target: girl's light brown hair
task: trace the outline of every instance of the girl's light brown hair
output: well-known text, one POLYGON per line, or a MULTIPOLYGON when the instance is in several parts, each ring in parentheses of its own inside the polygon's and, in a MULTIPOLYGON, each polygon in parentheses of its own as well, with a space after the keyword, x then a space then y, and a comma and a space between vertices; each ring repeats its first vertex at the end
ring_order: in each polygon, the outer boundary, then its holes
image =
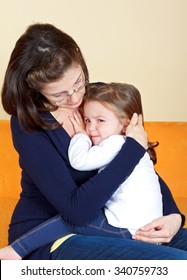
MULTIPOLYGON (((93 85, 89 85, 87 92, 84 99, 84 102, 92 101, 96 101, 100 103, 115 113, 117 117, 121 120, 125 118, 131 119, 134 113, 141 114, 143 118, 143 111, 141 99, 141 95, 137 88, 130 84, 122 83, 107 83, 109 84, 93 85)), ((158 142, 154 143, 152 142, 148 142, 148 151, 153 162, 155 165, 157 160, 156 153, 154 149, 158 144, 158 142)))

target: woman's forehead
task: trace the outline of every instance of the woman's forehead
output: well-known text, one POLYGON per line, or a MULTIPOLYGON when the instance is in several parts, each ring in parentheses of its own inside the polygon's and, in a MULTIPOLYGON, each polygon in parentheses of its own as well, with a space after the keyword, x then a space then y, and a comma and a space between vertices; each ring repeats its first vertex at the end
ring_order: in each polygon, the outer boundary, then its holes
POLYGON ((81 76, 83 72, 81 66, 79 65, 73 65, 65 72, 61 78, 53 82, 52 82, 45 84, 43 88, 42 87, 42 92, 44 92, 47 94, 53 94, 58 93, 64 91, 68 91, 77 81, 81 76))

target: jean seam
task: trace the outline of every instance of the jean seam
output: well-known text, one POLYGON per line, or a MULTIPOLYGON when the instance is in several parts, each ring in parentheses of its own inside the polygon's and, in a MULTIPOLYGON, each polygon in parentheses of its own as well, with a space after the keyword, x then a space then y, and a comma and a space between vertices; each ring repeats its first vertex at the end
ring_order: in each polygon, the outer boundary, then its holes
MULTIPOLYGON (((117 235, 120 235, 124 237, 124 238, 126 237, 126 233, 129 233, 130 234, 128 230, 129 229, 126 229, 122 230, 124 229, 119 229, 119 232, 117 232, 113 230, 109 230, 104 228, 100 226, 97 226, 92 224, 88 224, 88 226, 89 226, 96 229, 101 231, 106 232, 117 235)), ((104 221, 102 221, 101 225, 103 226, 104 221)))

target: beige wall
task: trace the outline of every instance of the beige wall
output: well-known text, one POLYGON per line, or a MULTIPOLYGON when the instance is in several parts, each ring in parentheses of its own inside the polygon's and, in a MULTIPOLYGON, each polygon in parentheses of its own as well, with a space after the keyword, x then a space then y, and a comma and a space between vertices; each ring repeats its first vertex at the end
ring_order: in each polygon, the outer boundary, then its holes
MULTIPOLYGON (((6 0, 1 2, 0 17, 0 36, 1 40, 0 49, 0 87, 2 84, 3 78, 10 54, 18 37, 22 34, 28 25, 37 22, 48 22, 53 24, 62 29, 74 37, 80 46, 86 59, 90 72, 91 81, 115 81, 132 83, 141 91, 143 101, 145 117, 146 121, 187 121, 187 84, 186 80, 187 72, 187 0, 181 0, 77 0, 18 0, 14 1, 10 0, 6 0)), ((4 119, 9 118, 0 107, 0 119, 4 119)))

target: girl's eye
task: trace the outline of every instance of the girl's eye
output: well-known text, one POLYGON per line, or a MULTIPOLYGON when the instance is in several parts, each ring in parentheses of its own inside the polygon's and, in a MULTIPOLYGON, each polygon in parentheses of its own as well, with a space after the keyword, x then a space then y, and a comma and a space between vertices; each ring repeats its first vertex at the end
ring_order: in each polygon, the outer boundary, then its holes
POLYGON ((98 122, 104 122, 104 120, 102 119, 98 119, 98 122))
POLYGON ((90 123, 90 120, 88 119, 84 119, 85 124, 86 123, 90 123))

